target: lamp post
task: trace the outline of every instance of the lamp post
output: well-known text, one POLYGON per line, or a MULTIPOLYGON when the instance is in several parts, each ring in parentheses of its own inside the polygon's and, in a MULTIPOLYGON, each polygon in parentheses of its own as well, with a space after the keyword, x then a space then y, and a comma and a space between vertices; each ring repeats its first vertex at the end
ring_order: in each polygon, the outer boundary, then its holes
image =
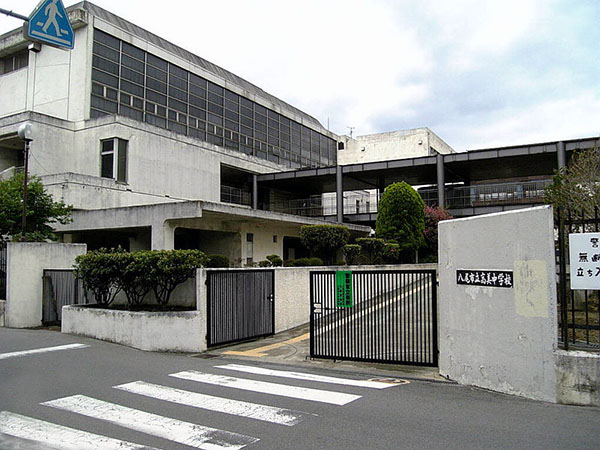
POLYGON ((29 123, 24 123, 19 127, 18 132, 19 137, 24 140, 24 175, 23 198, 22 232, 21 240, 25 240, 26 226, 27 200, 28 169, 29 150, 31 141, 33 141, 33 126, 29 123))

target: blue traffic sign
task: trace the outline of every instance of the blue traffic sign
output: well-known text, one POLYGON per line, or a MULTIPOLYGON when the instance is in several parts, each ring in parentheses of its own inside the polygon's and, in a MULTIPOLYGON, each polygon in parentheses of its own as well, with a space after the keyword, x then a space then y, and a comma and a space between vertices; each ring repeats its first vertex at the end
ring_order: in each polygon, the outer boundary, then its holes
POLYGON ((27 31, 27 36, 31 39, 55 46, 69 49, 73 49, 74 45, 74 33, 69 20, 68 15, 61 0, 43 0, 30 16, 27 31))

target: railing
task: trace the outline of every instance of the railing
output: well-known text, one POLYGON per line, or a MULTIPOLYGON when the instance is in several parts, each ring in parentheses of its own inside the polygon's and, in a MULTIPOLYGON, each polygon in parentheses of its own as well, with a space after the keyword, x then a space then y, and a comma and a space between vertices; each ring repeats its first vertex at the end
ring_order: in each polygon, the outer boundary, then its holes
MULTIPOLYGON (((544 199, 545 188, 551 184, 552 180, 537 180, 539 181, 509 183, 473 185, 469 186, 450 187, 446 189, 446 209, 455 209, 490 206, 542 203, 544 199)), ((437 189, 422 189, 418 191, 427 205, 433 206, 438 204, 438 200, 437 189)))
MULTIPOLYGON (((274 203, 269 206, 270 211, 309 217, 317 217, 332 216, 336 215, 337 200, 334 195, 326 194, 322 196, 317 196, 301 199, 293 199, 274 203)), ((344 198, 344 215, 377 213, 377 199, 368 195, 357 194, 344 198)))
POLYGON ((221 186, 221 202, 228 203, 250 206, 251 204, 251 192, 247 191, 238 188, 222 185, 221 186))

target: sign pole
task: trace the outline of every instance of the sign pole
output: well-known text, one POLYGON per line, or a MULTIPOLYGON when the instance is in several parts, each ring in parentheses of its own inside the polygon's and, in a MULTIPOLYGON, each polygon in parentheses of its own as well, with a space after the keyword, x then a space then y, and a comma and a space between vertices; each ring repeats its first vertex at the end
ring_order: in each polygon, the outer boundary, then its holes
POLYGON ((27 211, 28 177, 28 164, 29 154, 30 140, 25 140, 24 149, 24 174, 23 197, 23 204, 22 227, 22 235, 21 239, 26 240, 25 234, 26 232, 26 215, 27 211))

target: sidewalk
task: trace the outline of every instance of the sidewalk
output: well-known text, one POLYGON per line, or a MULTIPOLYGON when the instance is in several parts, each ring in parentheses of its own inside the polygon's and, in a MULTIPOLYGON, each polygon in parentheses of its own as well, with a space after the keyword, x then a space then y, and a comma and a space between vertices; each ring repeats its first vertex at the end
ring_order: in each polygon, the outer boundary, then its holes
POLYGON ((408 365, 325 360, 326 359, 310 359, 309 352, 309 323, 301 326, 269 337, 243 343, 210 349, 206 352, 195 356, 202 358, 218 357, 228 359, 268 363, 286 364, 298 367, 303 366, 317 367, 330 370, 358 372, 386 378, 400 378, 410 380, 424 380, 429 381, 451 383, 438 374, 438 369, 434 367, 408 366, 408 365))

